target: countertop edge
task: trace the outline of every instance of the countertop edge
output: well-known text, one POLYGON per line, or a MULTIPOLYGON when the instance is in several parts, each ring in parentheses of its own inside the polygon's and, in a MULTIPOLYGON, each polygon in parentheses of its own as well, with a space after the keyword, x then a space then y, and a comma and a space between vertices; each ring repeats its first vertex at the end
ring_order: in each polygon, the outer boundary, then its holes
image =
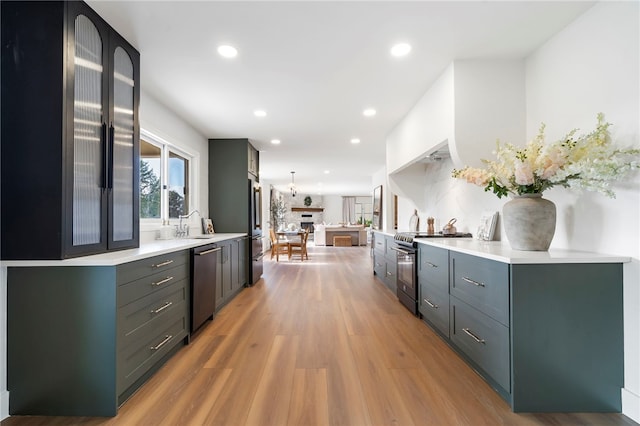
POLYGON ((0 261, 0 267, 35 267, 88 266, 115 266, 126 263, 178 251, 228 240, 244 237, 249 234, 244 233, 221 233, 205 239, 189 238, 165 240, 155 240, 152 242, 141 244, 138 248, 116 251, 93 255, 61 260, 4 260, 0 261))
MULTIPOLYGON (((445 249, 514 265, 537 264, 600 263, 626 263, 631 262, 631 257, 565 249, 551 249, 547 251, 521 251, 511 249, 506 241, 483 241, 471 238, 451 238, 443 237, 441 238, 415 239, 416 243, 428 245, 445 249)), ((388 232, 374 230, 374 232, 391 237, 395 235, 388 232)))

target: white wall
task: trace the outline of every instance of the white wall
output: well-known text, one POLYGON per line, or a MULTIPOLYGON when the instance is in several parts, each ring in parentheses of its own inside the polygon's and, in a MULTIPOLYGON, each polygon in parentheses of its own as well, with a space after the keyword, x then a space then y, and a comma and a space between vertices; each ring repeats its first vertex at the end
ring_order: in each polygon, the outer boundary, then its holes
POLYGON ((325 224, 337 224, 343 221, 342 216, 342 211, 343 205, 342 200, 342 196, 338 195, 323 195, 324 219, 325 224))
POLYGON ((443 73, 387 137, 386 160, 387 170, 392 173, 403 167, 407 162, 420 156, 446 142, 448 137, 452 135, 454 126, 453 119, 454 112, 453 65, 450 65, 443 73))
POLYGON ((382 167, 372 175, 372 189, 382 185, 382 222, 379 230, 390 232, 393 232, 393 219, 391 216, 393 205, 393 195, 389 188, 387 171, 386 167, 382 167))
MULTIPOLYGON (((195 173, 191 185, 191 193, 197 195, 194 199, 195 203, 189 209, 197 209, 203 217, 208 217, 208 139, 197 131, 167 108, 161 104, 143 90, 141 96, 139 113, 140 127, 167 142, 179 148, 195 158, 190 165, 195 173)), ((140 238, 141 242, 147 242, 156 238, 156 234, 160 224, 149 225, 142 223, 140 238)), ((190 234, 201 234, 201 218, 194 214, 189 220, 190 234)))
MULTIPOLYGON (((640 32, 639 28, 640 2, 603 2, 596 5, 530 55, 525 62, 526 136, 522 144, 536 135, 541 122, 545 122, 547 138, 553 141, 577 126, 587 132, 595 128, 597 112, 603 112, 613 125, 610 129, 613 139, 623 146, 640 147, 640 82, 640 32)), ((622 390, 624 414, 640 422, 640 293, 640 172, 631 179, 614 186, 617 196, 614 201, 601 194, 588 193, 580 194, 560 187, 545 192, 545 197, 556 203, 558 214, 557 226, 552 248, 569 248, 629 256, 633 262, 624 265, 625 384, 622 390)), ((427 166, 423 182, 425 190, 422 197, 404 198, 399 201, 399 225, 406 227, 415 207, 419 210, 422 229, 427 216, 437 217, 441 228, 449 217, 458 217, 458 230, 475 232, 480 214, 485 210, 500 211, 506 201, 484 192, 482 188, 451 178, 450 174, 453 164, 450 159, 427 166)))

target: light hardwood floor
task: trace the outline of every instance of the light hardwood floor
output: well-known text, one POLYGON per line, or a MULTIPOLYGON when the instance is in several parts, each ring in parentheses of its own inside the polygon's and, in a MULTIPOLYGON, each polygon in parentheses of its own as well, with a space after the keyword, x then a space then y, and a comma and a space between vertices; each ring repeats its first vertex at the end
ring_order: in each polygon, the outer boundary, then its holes
POLYGON ((393 294, 374 278, 368 247, 309 247, 309 261, 265 259, 263 278, 254 287, 246 288, 195 335, 190 345, 185 347, 120 408, 118 416, 113 418, 31 417, 11 417, 2 422, 2 426, 25 425, 324 425, 630 425, 637 423, 620 414, 514 414, 501 398, 427 326, 401 306, 393 294))

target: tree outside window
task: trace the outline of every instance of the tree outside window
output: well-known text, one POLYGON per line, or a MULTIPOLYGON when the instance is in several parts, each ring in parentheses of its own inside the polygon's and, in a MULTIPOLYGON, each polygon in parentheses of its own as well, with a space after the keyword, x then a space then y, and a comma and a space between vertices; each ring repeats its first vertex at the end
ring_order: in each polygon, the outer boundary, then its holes
POLYGON ((162 219, 177 218, 181 215, 187 214, 189 207, 189 159, 177 153, 166 144, 147 141, 141 139, 140 144, 140 219, 162 219))

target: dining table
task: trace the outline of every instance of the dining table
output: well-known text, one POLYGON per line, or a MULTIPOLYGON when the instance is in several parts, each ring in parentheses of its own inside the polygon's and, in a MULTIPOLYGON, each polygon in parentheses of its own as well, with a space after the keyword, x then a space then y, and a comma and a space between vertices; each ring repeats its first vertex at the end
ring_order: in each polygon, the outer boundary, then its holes
POLYGON ((300 237, 305 234, 305 230, 303 229, 297 229, 295 230, 280 230, 275 232, 279 240, 280 239, 287 239, 296 237, 300 237))

